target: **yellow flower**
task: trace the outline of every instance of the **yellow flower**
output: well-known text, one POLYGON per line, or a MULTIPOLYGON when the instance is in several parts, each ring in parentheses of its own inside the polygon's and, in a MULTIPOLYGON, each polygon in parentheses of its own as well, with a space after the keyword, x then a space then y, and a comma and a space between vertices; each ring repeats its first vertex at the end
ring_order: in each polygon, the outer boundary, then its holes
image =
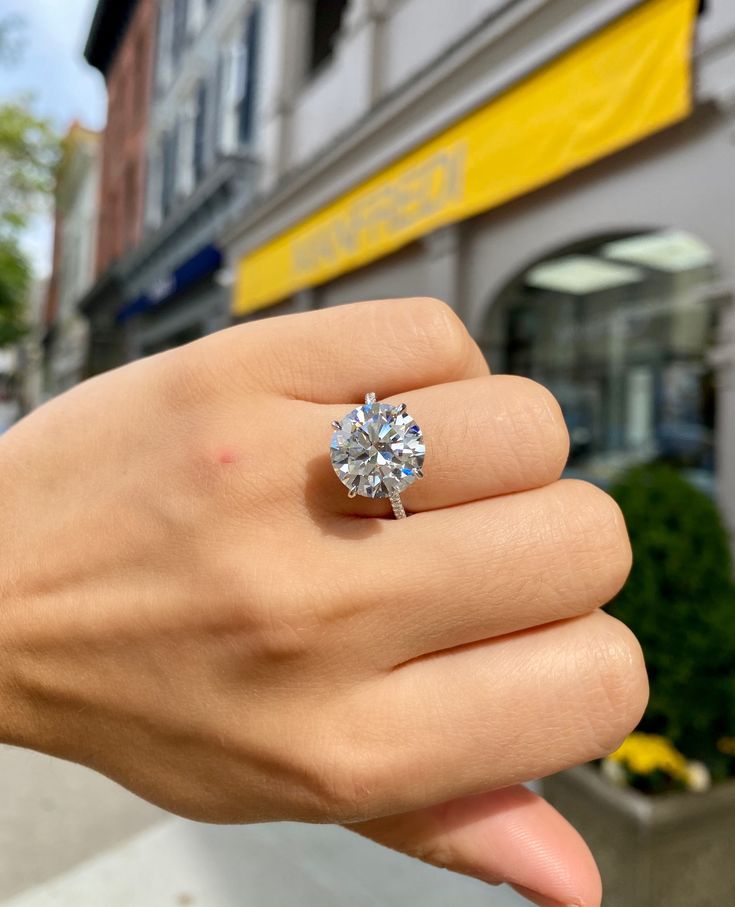
POLYGON ((686 783, 687 779, 687 760, 667 739, 661 736, 641 733, 634 733, 629 735, 620 747, 609 758, 615 762, 625 765, 633 774, 648 775, 657 770, 662 771, 686 783))
POLYGON ((718 750, 725 755, 731 756, 735 756, 735 737, 722 737, 717 743, 718 750))

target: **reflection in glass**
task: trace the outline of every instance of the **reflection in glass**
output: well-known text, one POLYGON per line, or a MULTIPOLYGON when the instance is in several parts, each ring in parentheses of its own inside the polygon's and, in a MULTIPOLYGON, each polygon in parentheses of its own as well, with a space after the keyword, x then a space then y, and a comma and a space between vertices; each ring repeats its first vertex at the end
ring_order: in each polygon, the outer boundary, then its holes
POLYGON ((711 252, 700 240, 681 231, 669 230, 603 238, 567 249, 528 268, 503 290, 490 309, 483 345, 494 370, 525 375, 549 387, 562 406, 572 439, 569 471, 604 484, 625 467, 636 462, 665 459, 689 470, 702 485, 711 486, 713 467, 713 382, 706 355, 712 341, 714 314, 710 297, 716 274, 711 252))

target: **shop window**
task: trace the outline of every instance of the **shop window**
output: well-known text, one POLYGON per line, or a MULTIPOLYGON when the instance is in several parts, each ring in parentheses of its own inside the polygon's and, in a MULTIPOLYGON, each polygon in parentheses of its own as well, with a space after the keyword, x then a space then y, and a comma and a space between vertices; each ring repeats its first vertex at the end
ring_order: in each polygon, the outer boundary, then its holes
POLYGON ((710 300, 717 269, 709 248, 695 237, 680 230, 662 230, 600 238, 567 248, 530 266, 507 285, 491 306, 484 342, 493 369, 527 376, 547 386, 560 402, 572 440, 568 471, 605 485, 630 464, 663 459, 690 471, 703 485, 711 485, 714 465, 714 385, 707 354, 714 340, 714 307, 710 300))
POLYGON ((313 7, 311 38, 309 58, 309 75, 313 74, 332 57, 347 5, 347 0, 314 0, 313 7))

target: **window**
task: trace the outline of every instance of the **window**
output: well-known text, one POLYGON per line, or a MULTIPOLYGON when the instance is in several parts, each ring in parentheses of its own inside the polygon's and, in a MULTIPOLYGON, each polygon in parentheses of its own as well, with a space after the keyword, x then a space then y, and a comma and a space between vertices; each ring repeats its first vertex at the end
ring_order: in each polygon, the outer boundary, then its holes
POLYGON ((347 0, 314 0, 310 49, 309 58, 309 73, 312 74, 332 57, 341 26, 345 10, 347 6, 347 0))
POLYGON ((207 107, 208 92, 206 83, 203 79, 199 84, 196 97, 196 107, 194 127, 193 172, 194 183, 198 184, 204 176, 205 166, 205 150, 207 107))
POLYGON ((206 0, 189 0, 188 19, 188 33, 192 39, 196 37, 204 26, 206 15, 206 0))
POLYGON ((246 20, 243 41, 244 54, 240 57, 242 61, 241 70, 238 75, 239 81, 239 90, 236 103, 238 127, 238 137, 240 144, 245 144, 251 141, 253 135, 255 94, 257 70, 257 54, 259 37, 260 17, 260 7, 257 3, 251 11, 246 20))
POLYGON ((186 47, 187 39, 188 5, 188 0, 173 0, 173 23, 172 46, 172 61, 175 68, 178 64, 182 53, 186 47))
POLYGON ((163 91, 169 85, 172 75, 172 53, 174 18, 174 0, 161 0, 158 15, 157 46, 156 81, 158 92, 163 91))
POLYGON ((162 145, 161 207, 162 220, 166 220, 172 209, 175 197, 177 158, 178 154, 178 129, 176 126, 164 134, 162 145))
POLYGON ((124 181, 124 244, 125 250, 132 248, 135 242, 136 236, 138 205, 138 190, 137 169, 136 162, 130 161, 126 167, 124 181))
POLYGON ((490 312, 485 346, 495 369, 533 378, 551 389, 561 404, 571 438, 570 471, 604 485, 630 464, 661 458, 692 471, 704 485, 712 481, 714 400, 713 379, 706 353, 711 344, 714 321, 713 306, 707 302, 717 275, 713 255, 698 238, 674 229, 597 238, 566 249, 529 267, 500 293, 490 312))
POLYGON ((161 205, 162 189, 161 185, 162 169, 162 144, 159 140, 151 150, 146 171, 145 208, 145 227, 147 231, 155 229, 160 224, 161 216, 161 205))
POLYGON ((182 105, 180 115, 177 122, 177 130, 178 142, 175 181, 175 193, 177 198, 182 198, 188 196, 194 188, 195 120, 196 112, 195 99, 191 98, 182 105))
POLYGON ((221 74, 222 80, 222 119, 219 148, 225 153, 233 153, 238 147, 251 141, 254 133, 255 106, 260 18, 260 5, 256 4, 246 18, 241 35, 225 52, 221 74))
POLYGON ((146 47, 144 34, 139 34, 135 41, 134 56, 134 67, 133 116, 130 121, 138 126, 142 123, 143 114, 146 104, 146 80, 148 68, 145 52, 146 47))

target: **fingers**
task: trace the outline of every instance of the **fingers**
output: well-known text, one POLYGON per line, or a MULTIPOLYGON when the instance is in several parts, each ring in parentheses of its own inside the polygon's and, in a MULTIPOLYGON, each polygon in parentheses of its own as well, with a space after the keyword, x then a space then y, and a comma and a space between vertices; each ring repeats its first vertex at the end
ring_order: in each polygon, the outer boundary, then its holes
POLYGON ((400 667, 385 678, 382 699, 374 689, 371 697, 383 710, 379 748, 381 760, 358 781, 386 811, 374 815, 402 812, 543 776, 610 753, 639 721, 647 700, 647 682, 639 645, 628 629, 610 616, 598 611, 580 618, 429 656, 400 667))
POLYGON ((601 882, 598 870, 586 844, 570 824, 543 799, 520 785, 501 790, 463 798, 413 812, 346 826, 377 842, 443 868, 447 868, 495 884, 506 881, 538 904, 599 906, 601 898, 601 882))
POLYGON ((444 303, 425 297, 364 302, 295 315, 264 319, 224 332, 209 344, 234 349, 249 373, 256 376, 262 388, 288 397, 324 403, 361 403, 367 392, 375 392, 379 398, 414 388, 488 374, 483 355, 456 314, 444 303))
MULTIPOLYGON (((408 512, 429 510, 545 485, 559 478, 568 456, 568 434, 560 408, 551 394, 540 384, 521 377, 500 375, 482 377, 410 391, 388 402, 406 403, 407 410, 423 431, 426 453, 423 479, 416 481, 401 495, 408 512)), ((335 476, 325 453, 322 493, 325 504, 339 512, 375 515, 390 513, 389 502, 361 497, 348 498, 346 488, 335 476)), ((314 454, 326 451, 330 429, 313 432, 314 454)), ((328 407, 329 419, 339 419, 346 413, 338 407, 328 407)))
MULTIPOLYGON (((622 586, 630 570, 631 554, 624 521, 616 503, 596 487, 578 480, 564 480, 538 489, 411 516, 408 520, 385 522, 383 531, 362 540, 361 560, 379 565, 365 591, 364 610, 371 627, 370 635, 385 666, 392 666, 420 655, 587 613, 610 600, 622 586)), ((353 603, 361 593, 361 589, 349 590, 353 603)))

